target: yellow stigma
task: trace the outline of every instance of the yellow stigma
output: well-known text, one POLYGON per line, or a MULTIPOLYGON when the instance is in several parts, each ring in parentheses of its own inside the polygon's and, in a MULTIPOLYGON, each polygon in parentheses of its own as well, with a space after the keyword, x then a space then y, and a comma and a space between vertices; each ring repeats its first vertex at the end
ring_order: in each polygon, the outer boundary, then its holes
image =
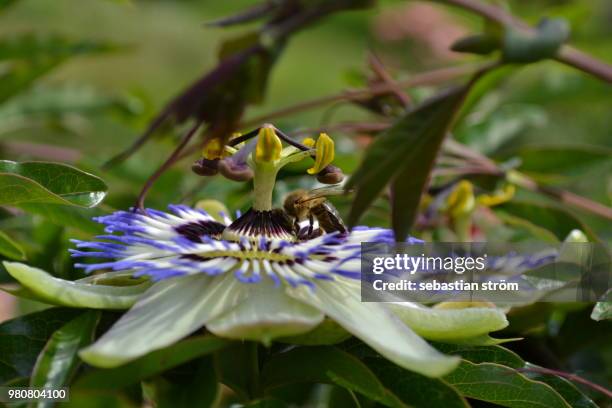
POLYGON ((515 193, 515 186, 511 184, 506 184, 501 191, 497 191, 492 194, 482 194, 477 197, 477 202, 481 205, 488 207, 490 207, 502 204, 511 200, 515 193))
POLYGON ((474 209, 475 203, 472 184, 466 180, 461 180, 455 187, 446 200, 446 208, 449 214, 454 217, 459 217, 469 213, 474 209))
POLYGON ((219 159, 224 157, 225 153, 224 146, 221 140, 217 138, 215 138, 208 141, 205 145, 203 149, 202 154, 203 158, 210 160, 219 159))
POLYGON ((315 145, 316 150, 315 157, 315 165, 307 170, 308 174, 317 174, 334 160, 335 153, 333 140, 325 133, 321 133, 318 138, 315 145))
POLYGON ((278 160, 280 157, 282 149, 282 144, 280 139, 276 134, 274 130, 271 126, 264 126, 259 130, 257 143, 255 151, 255 162, 272 162, 278 160))

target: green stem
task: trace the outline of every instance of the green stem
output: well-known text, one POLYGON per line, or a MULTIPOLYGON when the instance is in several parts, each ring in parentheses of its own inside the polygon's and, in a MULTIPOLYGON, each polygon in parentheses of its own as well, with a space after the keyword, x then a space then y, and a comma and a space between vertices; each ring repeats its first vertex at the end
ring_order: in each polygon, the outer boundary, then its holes
POLYGON ((253 209, 257 211, 270 211, 272 208, 272 199, 275 182, 278 169, 272 163, 257 163, 254 167, 254 176, 253 180, 254 190, 254 194, 253 209))

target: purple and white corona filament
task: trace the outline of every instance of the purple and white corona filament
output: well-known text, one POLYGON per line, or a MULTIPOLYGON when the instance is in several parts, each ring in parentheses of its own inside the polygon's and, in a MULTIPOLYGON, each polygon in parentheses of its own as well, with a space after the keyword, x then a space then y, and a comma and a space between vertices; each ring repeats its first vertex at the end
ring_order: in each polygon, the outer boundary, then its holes
POLYGON ((74 240, 78 249, 71 250, 74 257, 98 257, 112 260, 91 264, 79 263, 74 266, 82 268, 88 273, 104 269, 117 271, 132 270, 134 277, 149 276, 155 281, 186 275, 201 274, 212 275, 231 274, 242 283, 256 283, 268 278, 277 286, 286 284, 291 286, 306 285, 314 288, 317 280, 333 280, 335 276, 360 279, 360 264, 359 259, 361 242, 393 242, 393 233, 388 229, 359 227, 346 234, 336 232, 322 235, 308 241, 296 241, 290 226, 278 212, 250 210, 233 222, 224 214, 219 217, 223 222, 218 221, 205 211, 181 205, 171 205, 169 213, 147 209, 145 213, 122 211, 95 219, 105 225, 107 234, 96 237, 101 241, 90 242, 74 240))

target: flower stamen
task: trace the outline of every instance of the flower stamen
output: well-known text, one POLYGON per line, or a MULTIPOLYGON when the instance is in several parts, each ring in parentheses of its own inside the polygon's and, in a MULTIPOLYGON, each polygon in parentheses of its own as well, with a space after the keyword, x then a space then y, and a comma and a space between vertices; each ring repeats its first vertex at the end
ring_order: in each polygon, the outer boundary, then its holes
POLYGON ((327 166, 333 162, 335 153, 334 144, 332 139, 325 133, 321 133, 318 138, 315 145, 316 150, 315 157, 315 165, 307 170, 308 174, 316 174, 323 170, 327 166))

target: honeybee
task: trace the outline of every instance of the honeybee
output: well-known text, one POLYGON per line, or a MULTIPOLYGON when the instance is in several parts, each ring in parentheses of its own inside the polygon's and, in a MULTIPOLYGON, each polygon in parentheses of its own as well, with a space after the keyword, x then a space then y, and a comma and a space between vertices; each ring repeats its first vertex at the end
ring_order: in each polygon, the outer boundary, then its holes
POLYGON ((302 239, 310 239, 322 234, 337 231, 344 233, 348 231, 337 210, 327 199, 328 196, 344 194, 346 192, 341 187, 325 187, 309 191, 303 190, 297 190, 289 194, 284 200, 283 207, 286 213, 294 219, 294 229, 297 236, 302 239), (307 219, 309 220, 309 226, 305 231, 301 231, 299 223, 307 219), (314 218, 318 220, 319 228, 314 231, 314 218))

